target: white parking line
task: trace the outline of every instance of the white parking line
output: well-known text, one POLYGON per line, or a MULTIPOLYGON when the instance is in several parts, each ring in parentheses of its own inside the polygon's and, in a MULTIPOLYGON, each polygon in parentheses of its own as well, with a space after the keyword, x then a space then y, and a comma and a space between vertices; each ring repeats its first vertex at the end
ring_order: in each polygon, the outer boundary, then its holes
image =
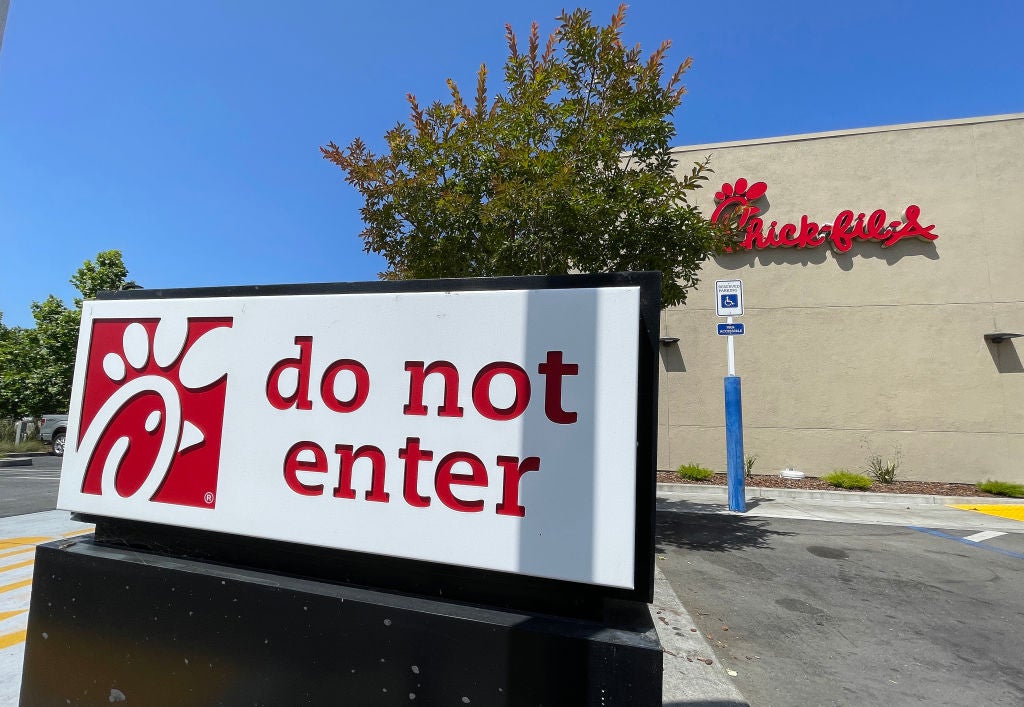
POLYGON ((30 475, 34 476, 53 475, 59 476, 61 472, 59 469, 34 469, 36 470, 25 468, 12 468, 0 470, 0 476, 7 477, 14 475, 30 475))
POLYGON ((5 479, 29 480, 32 481, 40 481, 59 482, 60 478, 58 477, 25 476, 4 476, 5 479))
POLYGON ((973 542, 979 542, 987 540, 1007 534, 1006 532, 992 531, 983 531, 963 538, 966 540, 973 542))

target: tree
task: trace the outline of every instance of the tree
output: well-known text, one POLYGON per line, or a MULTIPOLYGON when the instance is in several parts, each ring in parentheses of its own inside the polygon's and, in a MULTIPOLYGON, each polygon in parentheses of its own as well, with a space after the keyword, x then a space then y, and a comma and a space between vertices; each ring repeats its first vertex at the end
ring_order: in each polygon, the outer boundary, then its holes
POLYGON ((84 297, 75 299, 75 308, 69 308, 58 298, 52 295, 42 302, 32 302, 31 309, 35 325, 31 328, 5 327, 0 313, 0 418, 32 416, 66 411, 70 398, 83 299, 94 297, 101 290, 118 290, 139 288, 137 284, 127 279, 127 272, 120 251, 110 250, 98 253, 95 263, 87 259, 70 280, 84 297))
POLYGON ((83 299, 95 298, 100 291, 115 291, 140 289, 139 285, 133 281, 127 279, 128 271, 123 262, 122 253, 118 250, 107 250, 97 254, 95 264, 87 259, 71 278, 70 282, 82 294, 82 298, 75 298, 75 306, 80 309, 83 299))
POLYGON ((537 23, 532 24, 526 53, 520 51, 515 33, 506 25, 508 55, 504 67, 505 93, 488 98, 486 65, 479 67, 475 97, 467 104, 454 80, 448 79, 451 102, 436 101, 425 109, 409 94, 411 127, 401 122, 385 134, 388 153, 377 155, 358 137, 343 149, 333 142, 320 148, 324 158, 342 168, 347 182, 361 192, 364 250, 384 255, 389 267, 381 276, 388 279, 653 270, 664 272, 663 305, 679 304, 697 281, 701 262, 731 242, 728 227, 709 223, 687 199, 707 179, 708 161, 698 163, 679 181, 669 144, 677 134, 670 118, 685 92, 679 81, 692 62, 688 58, 666 79, 663 67, 669 40, 644 60, 639 45, 628 49, 621 40, 626 8, 622 4, 606 27, 593 25, 589 10, 562 14, 542 51, 537 23))
POLYGON ((17 334, 17 327, 13 330, 7 327, 3 322, 3 313, 0 311, 0 419, 12 416, 13 404, 8 400, 9 392, 7 387, 4 382, 8 368, 7 353, 10 347, 10 343, 17 334))

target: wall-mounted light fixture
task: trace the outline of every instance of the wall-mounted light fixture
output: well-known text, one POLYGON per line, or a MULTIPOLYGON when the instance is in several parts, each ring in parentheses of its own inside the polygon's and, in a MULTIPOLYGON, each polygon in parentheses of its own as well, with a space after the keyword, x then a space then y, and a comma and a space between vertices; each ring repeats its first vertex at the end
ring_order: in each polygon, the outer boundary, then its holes
POLYGON ((996 332, 984 334, 984 339, 989 342, 996 344, 999 344, 1010 339, 1024 336, 1024 334, 1004 332, 996 332))
POLYGON ((673 344, 678 343, 679 339, 678 337, 660 337, 660 342, 662 346, 669 346, 673 344))

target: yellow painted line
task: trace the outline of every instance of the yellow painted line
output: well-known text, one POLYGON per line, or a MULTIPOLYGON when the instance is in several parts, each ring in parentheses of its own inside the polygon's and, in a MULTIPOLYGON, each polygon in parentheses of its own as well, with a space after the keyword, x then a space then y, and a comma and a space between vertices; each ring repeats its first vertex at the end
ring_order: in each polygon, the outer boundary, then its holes
POLYGON ((28 545, 35 545, 52 541, 55 538, 49 537, 21 537, 17 538, 10 538, 0 539, 0 551, 12 549, 28 545))
POLYGON ((25 547, 15 550, 7 552, 0 553, 0 559, 28 552, 35 552, 35 545, 25 547))
POLYGON ((3 612, 0 612, 0 621, 6 620, 6 619, 14 617, 27 612, 27 609, 23 609, 19 610, 3 612))
POLYGON ((62 537, 74 537, 80 535, 89 534, 94 532, 95 528, 90 528, 88 529, 78 530, 65 533, 62 534, 62 537))
POLYGON ((30 585, 32 582, 32 578, 28 579, 6 585, 0 586, 0 593, 3 593, 21 588, 30 585))
POLYGON ((22 629, 21 631, 0 635, 0 650, 24 642, 26 637, 27 631, 22 629))
POLYGON ((32 565, 34 564, 34 558, 27 560, 21 562, 6 566, 0 567, 0 573, 32 565))
POLYGON ((964 504, 962 505, 951 505, 951 507, 959 509, 975 511, 989 515, 1016 520, 1024 521, 1024 504, 964 504))

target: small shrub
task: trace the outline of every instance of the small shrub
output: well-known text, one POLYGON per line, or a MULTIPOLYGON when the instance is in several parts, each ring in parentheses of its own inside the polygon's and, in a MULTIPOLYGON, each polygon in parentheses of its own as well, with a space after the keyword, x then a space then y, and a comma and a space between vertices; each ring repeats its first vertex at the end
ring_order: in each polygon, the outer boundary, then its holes
POLYGON ((747 455, 744 460, 744 464, 745 476, 746 479, 751 479, 753 475, 753 469, 755 465, 759 458, 759 455, 747 455))
POLYGON ((710 479, 715 473, 711 470, 703 467, 698 464, 691 463, 681 465, 677 470, 677 474, 681 479, 693 481, 704 481, 710 479))
POLYGON ((1024 498, 1024 485, 1008 482, 987 480, 976 485, 979 490, 997 495, 1006 496, 1016 498, 1024 498))
POLYGON ((872 483, 871 479, 867 476, 842 469, 837 469, 821 477, 825 481, 830 485, 836 487, 846 489, 864 490, 869 489, 872 483))
POLYGON ((37 439, 32 439, 15 445, 13 442, 0 442, 0 455, 47 451, 48 447, 43 443, 37 439))
POLYGON ((894 449, 892 457, 887 459, 877 454, 873 454, 868 457, 867 464, 867 471, 870 477, 881 483, 890 484, 894 482, 903 457, 900 449, 897 445, 894 449))
MULTIPOLYGON (((20 421, 8 418, 0 419, 0 445, 5 445, 5 451, 14 451, 14 442, 16 434, 16 428, 20 421)), ((23 439, 23 443, 38 440, 39 436, 39 428, 38 424, 30 424, 23 439)), ((31 449, 21 449, 19 446, 18 451, 35 451, 31 449)))

